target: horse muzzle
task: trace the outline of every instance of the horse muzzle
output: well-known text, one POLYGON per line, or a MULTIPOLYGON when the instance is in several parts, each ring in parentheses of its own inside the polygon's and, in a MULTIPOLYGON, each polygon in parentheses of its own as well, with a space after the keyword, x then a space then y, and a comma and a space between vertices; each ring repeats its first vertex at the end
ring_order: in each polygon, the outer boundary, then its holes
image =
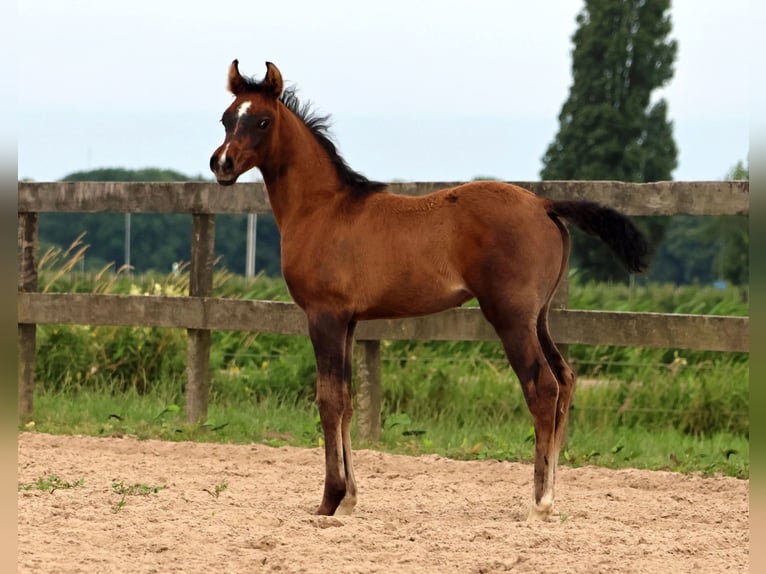
POLYGON ((225 151, 221 153, 220 150, 218 150, 210 157, 210 168, 215 176, 218 183, 225 186, 235 184, 239 174, 235 173, 233 162, 230 157, 226 155, 225 151))

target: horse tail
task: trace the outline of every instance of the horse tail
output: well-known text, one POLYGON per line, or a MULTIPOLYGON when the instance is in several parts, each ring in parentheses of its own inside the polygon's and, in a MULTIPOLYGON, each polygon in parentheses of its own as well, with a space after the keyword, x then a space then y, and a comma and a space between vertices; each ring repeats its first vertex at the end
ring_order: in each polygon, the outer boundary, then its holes
POLYGON ((591 201, 547 200, 546 210, 549 216, 561 218, 573 224, 588 234, 599 237, 612 251, 628 270, 635 273, 642 272, 647 269, 650 249, 647 241, 642 233, 629 218, 613 209, 591 201))

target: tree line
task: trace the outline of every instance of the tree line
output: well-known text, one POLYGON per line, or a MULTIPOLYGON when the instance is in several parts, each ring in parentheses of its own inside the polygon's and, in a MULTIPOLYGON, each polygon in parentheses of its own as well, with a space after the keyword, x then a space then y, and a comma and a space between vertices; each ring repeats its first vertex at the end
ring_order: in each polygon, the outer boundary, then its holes
MULTIPOLYGON (((126 230, 126 214, 96 213, 81 214, 73 213, 45 213, 40 215, 40 242, 44 249, 46 245, 68 247, 82 232, 86 233, 82 241, 89 246, 85 254, 84 269, 98 270, 112 262, 116 270, 125 264, 126 230)), ((130 219, 130 264, 134 271, 140 273, 152 270, 170 272, 175 264, 190 261, 191 214, 131 214, 130 219)), ((218 266, 239 274, 245 273, 247 214, 221 214, 216 217, 215 254, 218 259, 218 266)), ((145 182, 202 181, 202 176, 193 177, 170 169, 151 168, 135 170, 119 168, 102 168, 69 174, 61 181, 120 181, 145 182)), ((271 214, 262 214, 257 217, 255 270, 274 276, 281 274, 279 233, 271 214)))

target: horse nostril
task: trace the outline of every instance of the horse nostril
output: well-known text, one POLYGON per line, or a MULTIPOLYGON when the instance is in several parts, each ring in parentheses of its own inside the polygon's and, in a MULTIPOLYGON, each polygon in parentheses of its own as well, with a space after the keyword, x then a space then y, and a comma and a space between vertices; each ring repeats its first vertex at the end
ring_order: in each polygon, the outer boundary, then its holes
POLYGON ((230 173, 233 169, 233 162, 230 157, 224 156, 222 162, 220 157, 216 154, 213 154, 210 159, 210 169, 215 173, 230 173))

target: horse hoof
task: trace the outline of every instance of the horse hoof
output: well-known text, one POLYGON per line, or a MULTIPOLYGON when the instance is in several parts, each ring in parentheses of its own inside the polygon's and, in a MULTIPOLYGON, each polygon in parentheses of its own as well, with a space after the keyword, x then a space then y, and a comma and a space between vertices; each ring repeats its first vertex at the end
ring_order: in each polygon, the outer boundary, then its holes
POLYGON ((332 510, 328 507, 326 505, 322 504, 315 512, 316 515, 321 516, 331 516, 334 514, 334 510, 332 510))
POLYGON ((553 509, 553 505, 543 504, 533 504, 530 509, 526 522, 530 522, 547 521, 552 513, 553 509))
POLYGON ((335 512, 335 516, 347 516, 352 514, 356 504, 356 497, 353 498, 346 496, 341 502, 335 512))

